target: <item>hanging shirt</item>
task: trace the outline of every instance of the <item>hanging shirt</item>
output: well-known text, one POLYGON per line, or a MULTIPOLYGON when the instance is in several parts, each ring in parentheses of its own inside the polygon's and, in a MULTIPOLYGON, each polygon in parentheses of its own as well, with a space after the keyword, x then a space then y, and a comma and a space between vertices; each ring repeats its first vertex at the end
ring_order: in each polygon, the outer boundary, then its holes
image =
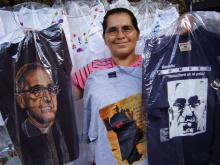
POLYGON ((16 15, 13 15, 15 14, 11 11, 4 10, 0 10, 0 18, 1 22, 0 27, 0 36, 1 38, 8 35, 10 33, 16 30, 19 26, 18 24, 16 15))
MULTIPOLYGON (((85 84, 87 79, 91 73, 97 70, 103 70, 112 68, 116 66, 113 61, 111 57, 109 58, 97 60, 94 60, 94 61, 88 64, 84 67, 82 68, 78 71, 74 73, 72 73, 71 78, 72 78, 73 88, 79 87, 77 88, 82 89, 84 89, 85 84)), ((138 55, 138 60, 133 64, 129 67, 141 67, 141 61, 142 59, 140 55, 138 55)))
POLYGON ((0 160, 2 164, 21 164, 21 162, 18 156, 12 143, 8 133, 5 127, 6 126, 0 126, 0 154, 1 152, 0 160))
POLYGON ((17 14, 18 19, 20 26, 26 28, 30 28, 34 30, 36 29, 39 30, 39 31, 49 27, 52 23, 53 19, 55 15, 55 10, 49 7, 45 8, 45 7, 41 9, 30 9, 26 7, 22 7, 17 14))
POLYGON ((95 150, 96 163, 108 165, 117 164, 141 164, 146 165, 147 163, 145 156, 146 147, 144 135, 144 129, 142 119, 141 88, 141 74, 142 76, 141 68, 135 67, 128 67, 118 66, 107 70, 102 70, 96 71, 92 74, 91 74, 87 80, 84 93, 84 105, 83 128, 82 140, 86 143, 92 142, 94 146, 95 150))
POLYGON ((211 33, 201 27, 185 35, 179 35, 167 36, 153 40, 146 44, 143 65, 143 106, 148 110, 148 133, 147 131, 149 164, 177 165, 194 164, 199 165, 212 163, 216 164, 220 164, 220 133, 219 129, 220 123, 220 106, 218 89, 213 88, 214 84, 220 77, 220 69, 219 60, 220 50, 219 48, 220 38, 219 34, 211 33))
POLYGON ((104 7, 102 3, 98 3, 94 5, 93 4, 94 2, 85 3, 79 2, 72 2, 67 5, 68 16, 68 22, 70 31, 70 35, 72 44, 74 71, 76 71, 94 60, 103 58, 110 57, 111 55, 107 47, 104 42, 102 35, 102 25, 103 19, 105 15, 105 11, 104 7))
POLYGON ((17 16, 17 12, 15 12, 4 10, 0 10, 0 23, 1 21, 0 28, 0 44, 2 44, 6 42, 10 42, 15 43, 20 42, 24 37, 24 35, 23 31, 17 29, 21 28, 20 27, 19 20, 17 16))
POLYGON ((62 8, 64 7, 57 7, 59 8, 54 8, 52 12, 53 14, 54 12, 54 18, 53 16, 52 24, 59 24, 61 25, 65 35, 67 44, 68 45, 69 53, 71 58, 72 64, 74 60, 73 57, 72 53, 73 55, 72 49, 71 36, 69 27, 69 23, 67 17, 67 15, 64 9, 62 8))
MULTIPOLYGON (((19 43, 15 44, 10 44, 6 43, 1 45, 0 54, 0 62, 1 66, 0 73, 0 110, 5 123, 10 136, 17 152, 23 164, 64 164, 77 159, 79 155, 77 132, 75 120, 74 107, 72 100, 70 73, 72 69, 72 66, 64 34, 59 24, 56 24, 48 28, 38 32, 34 32, 30 31, 25 33, 26 37, 19 43), (51 82, 57 85, 58 91, 56 98, 57 107, 54 121, 50 127, 44 128, 36 128, 28 118, 27 112, 32 110, 23 109, 19 106, 19 102, 16 100, 16 96, 19 94, 16 90, 15 77, 23 66, 31 63, 39 63, 44 67, 50 77, 51 82)), ((44 88, 44 93, 42 97, 45 97, 52 89, 48 86, 44 88)), ((29 97, 33 97, 31 92, 27 92, 29 97)), ((47 110, 41 107, 41 113, 47 110)), ((32 105, 30 102, 30 108, 32 105)))
POLYGON ((134 51, 138 54, 142 54, 144 49, 145 42, 147 39, 156 37, 162 31, 167 28, 179 18, 179 14, 176 8, 177 7, 171 7, 166 9, 160 10, 161 9, 156 9, 154 13, 145 13, 145 15, 141 15, 138 20, 138 24, 140 29, 140 37, 138 41, 137 40, 136 51, 134 51))

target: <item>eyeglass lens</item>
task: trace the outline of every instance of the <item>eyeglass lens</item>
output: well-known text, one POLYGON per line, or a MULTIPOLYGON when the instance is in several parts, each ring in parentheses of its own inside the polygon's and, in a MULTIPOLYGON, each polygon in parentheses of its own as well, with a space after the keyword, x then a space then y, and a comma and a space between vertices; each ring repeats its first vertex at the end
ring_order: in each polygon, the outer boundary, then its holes
MULTIPOLYGON (((118 34, 119 30, 119 28, 117 27, 112 27, 108 29, 107 32, 110 36, 116 36, 118 34)), ((126 35, 132 32, 133 31, 133 27, 131 26, 126 26, 128 25, 124 26, 121 28, 122 32, 126 35)))
POLYGON ((49 84, 48 87, 44 87, 40 85, 36 85, 30 88, 28 89, 30 90, 26 90, 19 92, 22 93, 28 92, 30 93, 30 97, 34 98, 38 98, 43 96, 45 92, 45 90, 47 90, 51 96, 55 96, 58 92, 58 90, 59 86, 54 84, 49 84))

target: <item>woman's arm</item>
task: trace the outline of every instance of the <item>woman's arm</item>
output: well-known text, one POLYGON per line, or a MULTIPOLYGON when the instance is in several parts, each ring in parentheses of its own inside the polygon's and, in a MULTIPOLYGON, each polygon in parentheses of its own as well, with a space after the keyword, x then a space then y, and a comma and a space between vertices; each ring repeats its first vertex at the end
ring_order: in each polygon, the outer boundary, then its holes
POLYGON ((78 100, 83 98, 83 90, 79 88, 75 87, 72 88, 72 89, 74 100, 78 100))

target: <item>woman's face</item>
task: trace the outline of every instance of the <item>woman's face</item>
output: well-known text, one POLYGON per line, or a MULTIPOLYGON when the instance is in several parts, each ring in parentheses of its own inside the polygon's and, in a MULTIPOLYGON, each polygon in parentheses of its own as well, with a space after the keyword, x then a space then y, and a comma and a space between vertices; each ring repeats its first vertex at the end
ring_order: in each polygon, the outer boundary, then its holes
POLYGON ((132 24, 130 17, 127 13, 122 13, 118 14, 114 14, 109 16, 107 22, 107 27, 106 32, 104 36, 105 43, 109 48, 112 54, 112 56, 119 57, 126 57, 133 54, 134 56, 134 54, 136 43, 139 38, 139 34, 132 24), (114 35, 113 35, 110 33, 115 31, 116 28, 119 31, 114 35), (130 32, 125 32, 130 30, 128 29, 128 27, 134 29, 130 32), (124 29, 124 33, 123 31, 124 29))

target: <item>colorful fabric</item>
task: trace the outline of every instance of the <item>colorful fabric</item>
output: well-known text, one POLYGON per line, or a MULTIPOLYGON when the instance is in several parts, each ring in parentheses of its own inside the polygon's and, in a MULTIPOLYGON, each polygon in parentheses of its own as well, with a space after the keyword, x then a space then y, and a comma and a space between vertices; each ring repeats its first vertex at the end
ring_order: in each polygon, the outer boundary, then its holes
POLYGON ((97 59, 107 58, 111 56, 107 46, 105 44, 102 35, 102 25, 103 19, 105 15, 105 10, 103 4, 99 3, 93 6, 91 1, 91 4, 76 2, 71 2, 68 6, 68 21, 72 46, 71 45, 72 50, 73 62, 74 67, 73 70, 76 71, 78 70, 87 64, 97 59))

